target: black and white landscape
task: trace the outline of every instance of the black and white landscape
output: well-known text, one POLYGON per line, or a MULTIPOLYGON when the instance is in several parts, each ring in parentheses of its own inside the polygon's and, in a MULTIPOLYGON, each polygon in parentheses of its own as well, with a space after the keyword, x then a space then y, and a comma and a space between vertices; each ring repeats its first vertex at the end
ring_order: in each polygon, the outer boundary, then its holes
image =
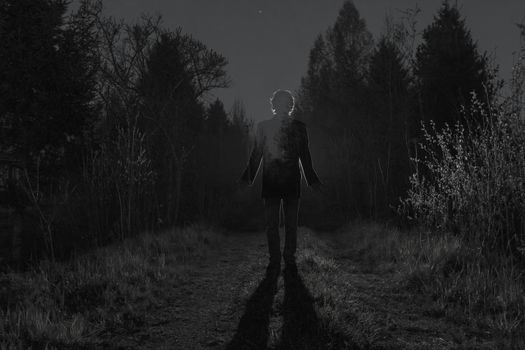
POLYGON ((525 2, 476 0, 402 1, 322 0, 157 0, 0 0, 0 349, 301 349, 525 349, 525 2))

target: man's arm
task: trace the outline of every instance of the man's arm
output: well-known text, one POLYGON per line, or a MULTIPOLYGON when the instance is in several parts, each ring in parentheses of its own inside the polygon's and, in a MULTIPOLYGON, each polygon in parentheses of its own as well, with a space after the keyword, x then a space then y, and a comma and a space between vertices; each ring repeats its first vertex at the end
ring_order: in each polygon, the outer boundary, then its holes
POLYGON ((309 141, 306 126, 302 125, 301 132, 301 140, 299 150, 299 156, 303 170, 306 181, 309 186, 319 185, 321 182, 318 176, 313 168, 309 146, 309 141))
POLYGON ((259 125, 257 125, 256 136, 255 135, 254 145, 247 165, 239 181, 239 182, 248 184, 252 185, 254 181, 261 163, 263 152, 264 137, 262 127, 259 125))

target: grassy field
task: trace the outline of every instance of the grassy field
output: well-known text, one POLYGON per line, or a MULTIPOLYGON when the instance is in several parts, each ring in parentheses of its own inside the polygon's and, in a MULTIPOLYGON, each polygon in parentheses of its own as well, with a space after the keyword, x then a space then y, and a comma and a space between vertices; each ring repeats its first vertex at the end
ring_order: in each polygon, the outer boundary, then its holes
MULTIPOLYGON (((525 349, 525 302, 523 270, 503 257, 489 262, 477 252, 470 250, 452 235, 431 233, 423 230, 401 231, 377 224, 355 223, 330 236, 330 247, 324 248, 316 242, 305 243, 303 262, 312 267, 303 269, 305 278, 314 294, 329 301, 323 303, 320 313, 326 323, 364 344, 374 344, 388 328, 374 320, 374 310, 355 310, 363 307, 365 303, 357 304, 349 300, 349 293, 341 293, 342 290, 350 290, 346 285, 353 282, 337 271, 336 266, 346 265, 363 273, 378 276, 391 282, 393 288, 386 288, 411 295, 429 297, 420 308, 423 314, 447 322, 452 326, 464 326, 468 334, 458 336, 457 343, 468 344, 467 338, 480 338, 479 342, 466 348, 504 348, 525 349), (349 314, 354 317, 349 328, 349 314)), ((372 302, 374 308, 379 309, 382 303, 389 303, 388 296, 376 305, 372 302)))
POLYGON ((421 230, 401 231, 370 223, 354 223, 334 233, 319 233, 302 227, 299 232, 297 271, 284 269, 273 294, 271 287, 265 295, 263 276, 267 257, 264 232, 226 235, 208 227, 194 226, 157 234, 145 234, 108 247, 100 248, 65 263, 42 262, 26 273, 4 273, 0 275, 0 349, 52 349, 111 348, 117 340, 152 332, 151 314, 164 309, 163 315, 154 316, 156 329, 165 339, 154 338, 136 339, 131 343, 141 348, 153 341, 169 344, 176 339, 184 338, 183 344, 199 349, 226 344, 242 329, 240 321, 252 308, 273 300, 264 310, 269 313, 268 349, 285 349, 287 343, 318 349, 525 349, 523 277, 520 269, 504 260, 491 265, 452 236, 434 234, 421 230), (183 310, 176 316, 166 307, 175 301, 168 298, 182 298, 179 306, 172 305, 173 310, 183 310), (222 331, 214 330, 219 319, 222 331))
POLYGON ((69 348, 74 349, 93 346, 102 339, 105 333, 117 332, 140 324, 145 310, 156 303, 165 282, 173 283, 177 281, 180 266, 205 256, 208 249, 219 239, 217 232, 207 227, 194 226, 157 234, 145 234, 118 244, 98 249, 88 254, 78 257, 70 262, 53 264, 44 261, 26 273, 4 273, 0 275, 0 349, 23 348, 69 348))

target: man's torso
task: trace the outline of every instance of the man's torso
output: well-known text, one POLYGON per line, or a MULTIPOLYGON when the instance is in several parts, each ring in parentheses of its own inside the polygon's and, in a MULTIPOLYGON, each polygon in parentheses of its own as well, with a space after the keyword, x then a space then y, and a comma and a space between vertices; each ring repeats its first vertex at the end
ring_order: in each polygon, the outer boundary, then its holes
POLYGON ((298 198, 300 195, 300 182, 301 176, 299 164, 299 152, 305 127, 303 123, 292 118, 273 117, 273 118, 260 123, 258 127, 262 129, 263 161, 263 197, 277 197, 298 198))

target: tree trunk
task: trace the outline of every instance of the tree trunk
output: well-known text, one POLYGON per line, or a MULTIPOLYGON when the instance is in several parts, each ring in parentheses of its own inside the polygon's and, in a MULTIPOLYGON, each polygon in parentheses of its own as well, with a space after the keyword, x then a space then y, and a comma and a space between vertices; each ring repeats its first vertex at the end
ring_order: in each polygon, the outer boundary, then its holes
POLYGON ((175 170, 176 174, 175 179, 175 206, 173 214, 173 224, 176 224, 178 220, 180 208, 180 206, 182 194, 181 187, 182 189, 182 184, 184 160, 182 159, 177 159, 176 169, 175 170))
MULTIPOLYGON (((167 181, 168 186, 166 196, 166 205, 164 215, 164 220, 166 224, 171 225, 173 224, 172 220, 173 216, 172 216, 174 204, 174 193, 176 190, 176 179, 174 184, 173 178, 176 177, 174 166, 174 162, 170 159, 168 168, 169 170, 169 175, 167 181)), ((176 192, 175 195, 177 196, 176 192)))

